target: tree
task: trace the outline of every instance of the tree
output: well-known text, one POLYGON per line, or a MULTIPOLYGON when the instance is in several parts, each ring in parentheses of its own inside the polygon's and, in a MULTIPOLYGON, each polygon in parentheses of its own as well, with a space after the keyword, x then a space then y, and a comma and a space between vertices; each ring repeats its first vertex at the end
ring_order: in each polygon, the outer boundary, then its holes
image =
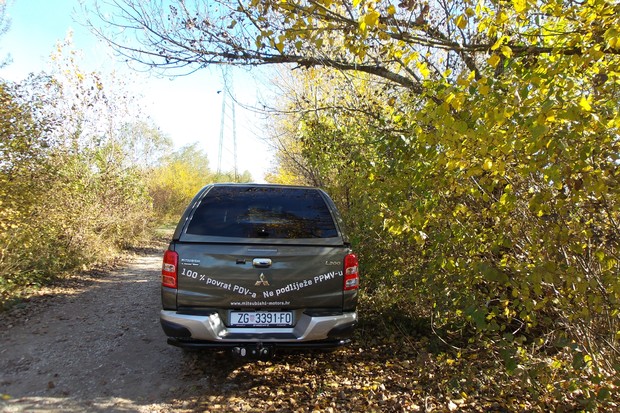
POLYGON ((212 181, 213 174, 208 167, 208 158, 206 153, 197 147, 197 142, 183 147, 177 151, 162 157, 160 163, 150 172, 149 189, 157 216, 163 220, 178 218, 199 189, 212 181))
POLYGON ((112 3, 99 1, 95 13, 101 23, 90 23, 95 32, 107 40, 120 54, 145 65, 166 70, 192 71, 213 64, 234 64, 253 65, 288 63, 303 67, 319 66, 370 73, 418 93, 425 91, 424 80, 430 76, 455 79, 445 72, 456 68, 465 69, 478 75, 490 66, 500 72, 507 63, 517 60, 535 61, 539 55, 580 56, 617 55, 620 51, 618 43, 618 5, 604 0, 552 3, 537 7, 526 1, 504 2, 475 2, 468 0, 456 3, 447 1, 427 2, 403 1, 397 7, 393 2, 372 0, 337 1, 329 0, 303 1, 198 1, 147 2, 139 0, 123 0, 112 3))
POLYGON ((85 73, 80 68, 74 52, 66 60, 61 46, 54 58, 60 69, 53 75, 32 75, 18 84, 0 82, 0 205, 0 262, 7 270, 0 280, 0 300, 2 304, 11 297, 25 293, 29 288, 42 285, 61 275, 67 270, 109 259, 121 248, 131 245, 145 235, 153 221, 151 201, 146 190, 145 172, 164 139, 158 131, 134 112, 124 110, 136 105, 103 82, 106 77, 98 73, 85 73), (126 119, 129 113, 136 115, 133 119, 126 119), (142 162, 135 162, 137 156, 142 162))
POLYGON ((146 2, 122 0, 109 20, 99 14, 108 27, 100 31, 121 54, 156 69, 196 70, 208 64, 258 64, 285 63, 293 67, 339 69, 342 73, 332 78, 309 70, 302 73, 308 81, 283 110, 300 117, 281 126, 290 165, 280 164, 286 169, 304 168, 305 176, 333 190, 340 204, 354 211, 373 210, 372 216, 355 223, 354 239, 381 245, 369 235, 388 241, 369 276, 379 280, 388 270, 403 281, 401 309, 412 301, 422 303, 435 328, 448 329, 483 347, 492 346, 510 373, 524 369, 545 388, 556 367, 566 373, 567 381, 550 385, 561 389, 592 386, 615 374, 620 346, 619 224, 620 220, 620 109, 618 104, 620 79, 620 4, 605 0, 534 2, 518 0, 445 2, 337 1, 146 2), (113 27, 134 28, 135 40, 127 41, 113 27), (381 263, 398 264, 399 268, 381 267, 381 263), (541 352, 550 358, 531 359, 541 352))
POLYGON ((160 160, 165 157, 172 147, 172 142, 170 138, 164 134, 158 127, 148 120, 140 120, 133 122, 129 122, 122 124, 119 134, 123 142, 121 146, 127 153, 128 161, 130 165, 137 165, 146 170, 156 167, 160 160))
MULTIPOLYGON (((497 358, 515 375, 526 370, 540 390, 560 368, 568 370, 565 380, 552 386, 589 387, 584 370, 596 381, 601 375, 614 375, 618 295, 617 225, 618 219, 618 160, 617 99, 602 98, 613 116, 591 130, 591 112, 584 112, 574 90, 562 86, 538 100, 531 97, 526 107, 514 98, 514 87, 524 87, 518 83, 501 85, 510 91, 505 94, 470 92, 461 109, 470 113, 475 126, 456 120, 450 103, 438 108, 431 100, 419 111, 420 100, 409 101, 410 110, 395 111, 379 85, 363 82, 363 77, 319 75, 306 71, 291 90, 283 90, 277 140, 286 144, 280 154, 285 176, 307 177, 306 170, 333 195, 344 215, 364 264, 366 288, 389 314, 429 315, 435 329, 442 332, 448 342, 472 350, 472 343, 493 343, 497 358), (550 127, 537 136, 533 126, 553 100, 553 117, 545 115, 550 127), (550 371, 537 355, 548 356, 553 353, 550 371), (468 346, 461 343, 463 335, 470 339, 468 346), (290 162, 291 154, 303 162, 290 162)), ((563 68, 575 80, 581 75, 563 68)), ((557 78, 546 79, 550 86, 557 78)))
MULTIPOLYGON (((14 234, 23 224, 39 197, 39 185, 33 185, 33 181, 37 182, 46 168, 43 152, 42 126, 35 122, 28 106, 20 103, 11 86, 3 82, 0 86, 0 236, 0 264, 10 272, 16 263, 10 259, 9 253, 13 246, 15 239, 14 234)), ((7 279, 3 277, 1 281, 0 291, 4 290, 7 279)))

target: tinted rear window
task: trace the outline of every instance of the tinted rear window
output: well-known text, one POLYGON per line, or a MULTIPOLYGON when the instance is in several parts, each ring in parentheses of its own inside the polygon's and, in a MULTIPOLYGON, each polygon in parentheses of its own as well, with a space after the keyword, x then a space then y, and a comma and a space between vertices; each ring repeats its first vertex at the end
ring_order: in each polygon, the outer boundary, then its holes
POLYGON ((252 238, 283 238, 287 239, 330 238, 338 236, 337 230, 329 210, 320 192, 316 189, 260 187, 221 187, 215 186, 207 193, 194 213, 187 230, 187 234, 223 237, 252 238))

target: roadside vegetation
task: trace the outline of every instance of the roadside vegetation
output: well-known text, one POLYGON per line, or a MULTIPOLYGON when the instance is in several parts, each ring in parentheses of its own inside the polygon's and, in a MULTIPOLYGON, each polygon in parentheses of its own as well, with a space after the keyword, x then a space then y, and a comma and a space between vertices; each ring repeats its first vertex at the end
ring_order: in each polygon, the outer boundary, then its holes
MULTIPOLYGON (((501 408, 512 410, 604 410, 617 408, 620 398, 620 185, 620 65, 617 27, 619 6, 602 1, 561 2, 539 7, 530 2, 487 2, 488 9, 466 1, 459 6, 436 1, 434 13, 414 4, 410 15, 424 16, 427 27, 418 29, 429 37, 435 24, 466 43, 489 39, 484 53, 470 53, 441 39, 442 48, 412 48, 386 38, 400 27, 392 5, 367 1, 359 10, 366 27, 358 35, 378 42, 387 69, 409 58, 412 62, 397 73, 409 73, 416 86, 408 88, 370 73, 336 71, 323 67, 282 73, 274 88, 282 92, 272 135, 280 159, 273 181, 313 184, 327 189, 343 212, 363 264, 365 303, 371 311, 364 335, 379 327, 388 353, 410 348, 427 339, 431 371, 439 366, 437 381, 454 384, 454 398, 463 384, 485 380, 491 394, 502 394, 501 408), (546 49, 547 53, 533 53, 536 48, 546 49)), ((457 409, 494 409, 491 405, 464 406, 457 409)), ((347 36, 334 39, 334 48, 350 40, 347 36)))
MULTIPOLYGON (((207 154, 195 144, 174 150, 170 141, 142 112, 135 99, 127 91, 132 87, 114 74, 84 72, 79 66, 79 53, 72 49, 69 39, 53 53, 51 73, 34 74, 18 84, 0 80, 0 266, 4 269, 0 281, 0 307, 7 307, 41 287, 65 276, 69 271, 85 269, 112 261, 123 249, 141 244, 149 239, 154 228, 175 219, 200 187, 210 182, 233 180, 233 174, 217 174, 209 169, 207 154)), ((240 179, 251 179, 247 172, 240 179)))

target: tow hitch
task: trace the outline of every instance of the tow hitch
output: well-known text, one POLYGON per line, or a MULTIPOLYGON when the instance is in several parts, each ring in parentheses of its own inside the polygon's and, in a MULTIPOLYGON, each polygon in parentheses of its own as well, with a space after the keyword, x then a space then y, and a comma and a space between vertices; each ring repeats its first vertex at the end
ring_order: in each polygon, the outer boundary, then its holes
POLYGON ((261 344, 256 345, 238 346, 232 348, 232 352, 233 356, 241 358, 250 358, 254 359, 267 360, 273 358, 275 353, 275 349, 271 346, 264 346, 261 344))

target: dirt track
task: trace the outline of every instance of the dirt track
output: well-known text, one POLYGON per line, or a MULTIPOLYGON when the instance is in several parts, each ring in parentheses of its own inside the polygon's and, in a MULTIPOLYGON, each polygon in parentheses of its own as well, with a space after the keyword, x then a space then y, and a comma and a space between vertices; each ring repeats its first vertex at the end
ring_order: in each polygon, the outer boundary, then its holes
MULTIPOLYGON (((46 297, 36 299, 23 308, 0 315, 0 412, 85 411, 157 412, 169 410, 171 401, 179 396, 188 379, 184 375, 184 365, 191 362, 181 350, 167 345, 159 324, 159 270, 161 263, 161 253, 156 248, 133 258, 127 266, 105 274, 93 274, 82 276, 69 287, 53 291, 46 297)), ((203 378, 196 378, 192 384, 197 385, 203 378)))
POLYGON ((117 270, 87 274, 46 292, 46 296, 33 298, 24 306, 0 315, 0 412, 151 412, 155 413, 226 412, 372 412, 535 411, 537 404, 518 388, 512 393, 522 397, 498 394, 508 388, 503 381, 496 385, 489 375, 480 375, 480 366, 486 367, 474 353, 471 361, 464 358, 458 364, 442 366, 439 356, 428 352, 429 339, 425 336, 418 340, 385 338, 364 327, 374 325, 366 322, 353 345, 331 353, 282 353, 272 361, 258 362, 232 359, 219 352, 187 353, 168 345, 159 325, 161 248, 154 248, 134 257, 128 264, 117 270), (458 387, 458 395, 447 385, 458 387))

